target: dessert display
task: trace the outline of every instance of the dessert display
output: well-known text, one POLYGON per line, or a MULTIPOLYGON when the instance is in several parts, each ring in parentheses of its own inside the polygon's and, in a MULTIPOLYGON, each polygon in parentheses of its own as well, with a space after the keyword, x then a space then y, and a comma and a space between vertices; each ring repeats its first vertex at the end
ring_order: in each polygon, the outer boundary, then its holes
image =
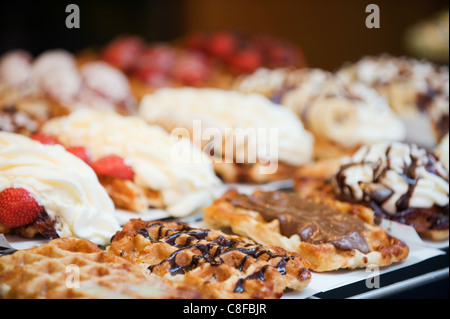
POLYGON ((213 201, 213 188, 221 184, 214 172, 211 160, 198 148, 193 145, 189 139, 172 139, 170 135, 160 127, 149 125, 143 120, 135 116, 123 116, 114 112, 88 109, 80 109, 67 116, 55 118, 45 123, 40 133, 54 138, 65 147, 69 147, 86 160, 97 174, 100 182, 105 188, 117 207, 136 212, 145 212, 149 207, 164 208, 170 214, 174 216, 184 216, 197 211, 213 201))
POLYGON ((38 48, 15 49, 0 56, 0 299, 117 299, 245 299, 320 298, 350 290, 350 297, 384 296, 399 287, 383 281, 382 288, 368 281, 389 272, 393 282, 397 270, 420 263, 417 268, 426 268, 426 275, 401 282, 401 288, 448 274, 448 264, 441 270, 441 259, 448 251, 449 221, 449 67, 435 64, 442 59, 441 25, 448 24, 448 10, 432 31, 429 24, 410 31, 409 45, 415 47, 420 34, 430 35, 415 52, 433 61, 388 55, 364 56, 333 71, 307 66, 302 50, 295 43, 264 33, 253 34, 227 30, 193 32, 167 42, 150 42, 143 36, 122 34, 100 47, 89 46, 75 53, 53 48, 34 56, 38 48), (368 293, 352 294, 356 284, 368 293))
POLYGON ((315 138, 314 151, 315 158, 337 158, 354 153, 360 146, 382 141, 403 141, 407 135, 404 125, 382 97, 380 97, 376 91, 361 83, 348 83, 335 74, 319 69, 305 69, 279 69, 273 70, 261 69, 250 75, 238 78, 233 88, 244 93, 255 92, 263 94, 273 100, 294 111, 301 119, 306 129, 313 133, 315 138))
POLYGON ((31 134, 37 131, 42 124, 51 117, 68 114, 74 110, 85 107, 90 108, 114 110, 122 114, 129 114, 135 110, 136 100, 132 94, 127 78, 120 71, 101 61, 94 61, 78 65, 74 55, 64 50, 51 50, 43 53, 34 59, 29 53, 21 50, 17 50, 5 53, 0 59, 0 129, 7 131, 26 134, 31 134))
POLYGON ((404 57, 396 57, 384 54, 380 56, 368 56, 363 58, 355 63, 345 65, 338 73, 349 81, 360 81, 374 88, 387 99, 389 104, 395 112, 404 119, 409 121, 418 120, 424 116, 431 129, 430 137, 426 136, 427 132, 423 129, 416 135, 417 125, 412 125, 408 133, 410 141, 424 145, 433 145, 449 131, 449 74, 448 67, 439 66, 427 61, 404 57))
POLYGON ((201 146, 204 151, 212 156, 216 172, 226 182, 248 182, 257 183, 290 178, 296 167, 312 160, 313 138, 311 134, 305 130, 302 123, 290 109, 280 107, 261 95, 256 94, 248 95, 237 92, 218 89, 178 88, 162 88, 144 97, 139 107, 139 115, 149 123, 160 125, 173 135, 178 135, 191 138, 195 144, 201 146))
POLYGON ((16 234, 23 237, 30 238, 39 235, 48 238, 68 237, 73 236, 89 240, 99 245, 105 245, 109 242, 112 235, 119 229, 119 225, 114 215, 115 210, 113 203, 104 189, 100 184, 94 171, 85 163, 59 145, 43 145, 24 136, 14 133, 0 132, 0 233, 7 234, 16 234))
POLYGON ((307 268, 309 264, 296 253, 289 252, 279 247, 260 245, 246 238, 233 235, 227 235, 220 231, 211 229, 194 228, 180 221, 143 221, 139 219, 133 219, 123 227, 122 231, 116 233, 108 250, 109 253, 114 254, 148 269, 150 273, 178 283, 182 283, 195 288, 203 298, 280 298, 286 289, 300 291, 308 285, 311 275, 307 268))
POLYGON ((261 244, 278 246, 290 251, 296 252, 309 262, 311 270, 322 272, 346 268, 352 269, 364 267, 370 264, 374 264, 380 267, 403 261, 408 256, 409 248, 405 243, 387 234, 387 232, 373 223, 373 216, 369 210, 354 209, 351 205, 330 205, 316 201, 308 200, 302 198, 296 194, 278 191, 265 192, 257 191, 251 195, 241 194, 232 189, 204 210, 204 218, 205 222, 215 227, 230 227, 233 232, 250 238, 261 244))
POLYGON ((384 218, 412 226, 420 236, 433 240, 440 240, 447 239, 449 234, 449 173, 435 154, 426 149, 410 144, 392 142, 390 143, 380 143, 363 147, 351 157, 344 158, 340 161, 316 163, 302 167, 295 178, 296 190, 303 197, 307 198, 336 200, 365 206, 371 208, 379 219, 384 218))
POLYGON ((199 294, 191 288, 175 282, 165 281, 159 277, 148 275, 146 271, 137 265, 117 256, 107 253, 88 240, 73 237, 56 239, 37 247, 16 252, 12 255, 0 257, 0 298, 9 299, 113 299, 121 298, 146 299, 156 299, 183 298, 190 299, 199 298, 199 294))

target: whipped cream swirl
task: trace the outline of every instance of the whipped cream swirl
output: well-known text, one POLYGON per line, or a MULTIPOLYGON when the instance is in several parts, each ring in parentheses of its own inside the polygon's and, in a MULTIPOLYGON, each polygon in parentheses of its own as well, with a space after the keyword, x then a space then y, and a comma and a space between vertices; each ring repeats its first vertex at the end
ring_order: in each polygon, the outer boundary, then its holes
POLYGON ((390 215, 394 215, 409 208, 430 208, 434 206, 445 207, 449 205, 449 173, 434 154, 413 144, 408 144, 394 142, 390 143, 379 143, 369 146, 363 146, 350 158, 343 159, 341 167, 335 178, 335 191, 344 197, 361 202, 374 202, 385 212, 390 215))
POLYGON ((43 145, 26 137, 12 133, 0 132, 0 191, 9 188, 24 188, 34 195, 39 204, 44 207, 46 212, 55 223, 55 230, 59 237, 76 236, 80 238, 87 239, 99 245, 105 245, 109 243, 111 238, 120 227, 114 215, 115 211, 114 205, 105 190, 100 184, 94 171, 80 159, 68 152, 61 145, 43 145))

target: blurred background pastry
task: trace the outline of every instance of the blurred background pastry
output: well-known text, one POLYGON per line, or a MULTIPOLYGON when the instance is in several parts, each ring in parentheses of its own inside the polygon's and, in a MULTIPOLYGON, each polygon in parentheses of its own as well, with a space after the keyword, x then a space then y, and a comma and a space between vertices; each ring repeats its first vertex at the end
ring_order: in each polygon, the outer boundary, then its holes
POLYGON ((407 29, 405 35, 405 41, 407 49, 412 55, 442 63, 448 64, 449 58, 449 9, 446 10, 442 10, 418 21, 407 29))
POLYGON ((253 74, 237 78, 234 88, 243 92, 256 92, 264 94, 282 105, 294 111, 304 123, 306 129, 313 133, 315 138, 314 151, 315 158, 337 158, 351 154, 362 145, 383 141, 401 141, 405 139, 406 132, 403 124, 384 99, 376 91, 362 83, 347 83, 333 73, 318 69, 306 68, 302 69, 278 69, 274 70, 260 69, 253 74))
POLYGON ((134 112, 136 105, 136 100, 132 94, 127 78, 118 70, 103 62, 89 62, 82 65, 78 65, 74 55, 64 50, 51 50, 43 53, 34 59, 28 51, 16 50, 5 53, 0 59, 0 124, 1 130, 30 134, 36 132, 43 123, 52 117, 68 114, 76 109, 85 107, 90 108, 113 110, 123 114, 129 114, 134 112))
POLYGON ((348 81, 359 81, 376 89, 381 95, 385 97, 392 108, 404 121, 407 127, 407 140, 428 147, 434 146, 438 140, 448 132, 449 100, 449 72, 448 67, 440 66, 428 61, 405 57, 400 57, 385 54, 377 56, 367 56, 352 64, 344 65, 338 73, 348 81))
POLYGON ((227 182, 251 182, 258 183, 289 178, 296 166, 309 162, 312 158, 313 146, 313 136, 305 130, 301 121, 290 109, 280 107, 261 95, 257 94, 243 94, 239 92, 218 89, 174 88, 162 88, 144 97, 141 102, 139 109, 139 115, 149 123, 160 125, 172 134, 185 134, 189 137, 208 154, 212 155, 215 165, 216 172, 227 182))

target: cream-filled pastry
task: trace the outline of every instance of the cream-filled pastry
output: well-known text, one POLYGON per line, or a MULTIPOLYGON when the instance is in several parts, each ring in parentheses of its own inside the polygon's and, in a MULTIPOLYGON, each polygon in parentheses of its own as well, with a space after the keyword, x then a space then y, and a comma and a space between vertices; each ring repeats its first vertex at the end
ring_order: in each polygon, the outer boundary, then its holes
POLYGON ((0 232, 17 234, 26 237, 33 237, 38 233, 48 238, 67 237, 74 236, 89 240, 99 245, 105 245, 109 243, 111 237, 120 227, 114 215, 115 211, 114 205, 105 190, 100 184, 94 171, 85 163, 59 145, 43 145, 24 136, 12 133, 0 132, 0 232))
POLYGON ((260 94, 245 94, 237 92, 214 89, 202 89, 186 88, 174 89, 164 88, 146 96, 141 102, 139 109, 140 116, 150 123, 161 125, 172 134, 188 136, 208 153, 213 155, 216 171, 224 180, 232 182, 262 182, 290 177, 294 167, 310 161, 312 157, 313 145, 313 136, 305 130, 301 121, 292 111, 278 106, 260 94))
POLYGON ((216 177, 209 157, 204 154, 187 139, 174 139, 160 127, 148 125, 144 120, 133 116, 122 116, 114 112, 83 109, 74 112, 68 116, 52 119, 43 126, 42 133, 56 137, 60 143, 67 147, 83 147, 88 155, 86 159, 91 165, 117 206, 134 211, 144 211, 150 207, 164 208, 171 214, 175 216, 183 216, 199 210, 202 206, 207 205, 213 200, 213 187, 220 185, 220 180, 216 177))

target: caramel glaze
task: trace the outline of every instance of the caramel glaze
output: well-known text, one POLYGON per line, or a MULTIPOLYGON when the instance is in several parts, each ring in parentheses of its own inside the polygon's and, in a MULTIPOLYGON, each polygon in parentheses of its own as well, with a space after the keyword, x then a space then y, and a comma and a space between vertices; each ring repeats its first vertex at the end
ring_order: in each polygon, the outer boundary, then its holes
MULTIPOLYGON (((294 259, 295 257, 291 255, 277 254, 253 242, 244 242, 238 239, 229 239, 220 235, 213 240, 206 240, 210 230, 192 228, 184 223, 178 222, 180 229, 176 230, 166 228, 163 223, 155 222, 136 230, 135 235, 140 235, 154 243, 162 241, 179 249, 171 254, 170 256, 159 263, 148 267, 150 273, 155 268, 167 263, 169 264, 169 273, 173 276, 185 273, 194 269, 203 263, 208 263, 213 266, 218 266, 223 264, 222 255, 236 251, 241 252, 244 256, 236 268, 242 272, 249 258, 262 258, 267 261, 274 258, 281 258, 274 268, 282 275, 286 275, 286 266, 289 261, 294 259), (195 251, 198 250, 201 254, 194 254, 189 264, 183 265, 177 264, 176 259, 177 255, 187 250, 195 251), (152 237, 149 234, 148 230, 158 226, 157 235, 152 237)), ((265 265, 258 271, 238 280, 234 289, 235 294, 244 292, 244 284, 246 280, 254 279, 264 281, 264 273, 270 265, 265 265)), ((298 276, 306 281, 310 276, 310 272, 303 267, 298 276)))
POLYGON ((365 229, 365 225, 363 221, 352 215, 340 212, 326 205, 316 203, 302 199, 294 194, 277 191, 263 192, 251 196, 240 194, 229 200, 234 206, 249 210, 258 212, 265 221, 269 222, 275 219, 279 220, 281 234, 287 237, 298 234, 302 241, 313 244, 330 243, 340 250, 351 250, 355 249, 367 254, 370 250, 366 243, 365 238, 360 234, 365 229))

